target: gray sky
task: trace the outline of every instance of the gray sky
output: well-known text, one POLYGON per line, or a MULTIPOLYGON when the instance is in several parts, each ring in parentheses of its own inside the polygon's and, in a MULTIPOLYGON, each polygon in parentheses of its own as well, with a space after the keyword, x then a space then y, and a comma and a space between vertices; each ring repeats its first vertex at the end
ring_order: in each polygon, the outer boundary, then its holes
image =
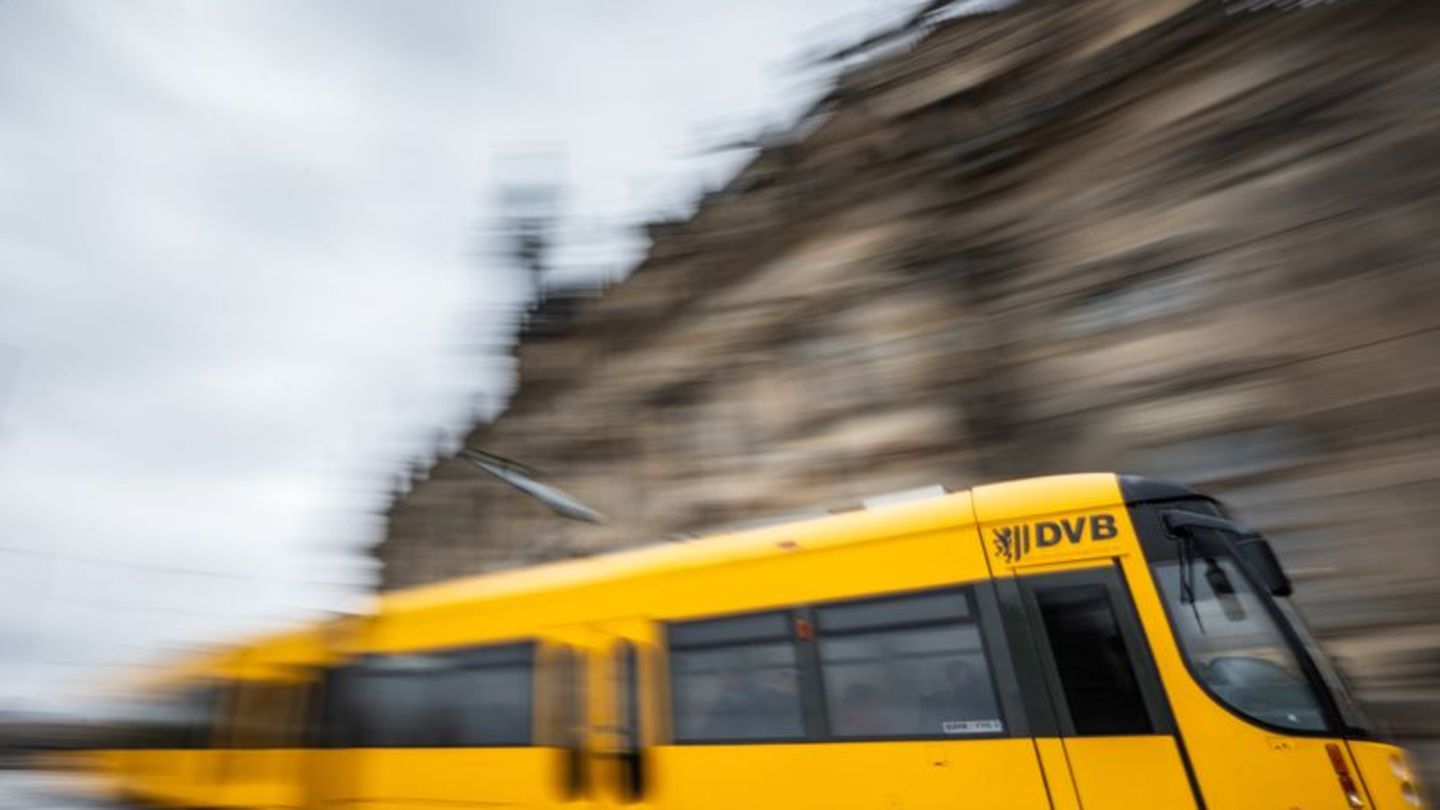
POLYGON ((199 641, 279 626, 322 610, 356 608, 371 574, 361 550, 382 528, 374 515, 397 468, 507 390, 508 368, 474 347, 505 341, 522 280, 487 252, 499 156, 539 143, 564 154, 567 241, 560 259, 572 274, 623 272, 643 247, 624 226, 654 212, 682 210, 700 188, 720 182, 745 154, 707 155, 698 148, 715 137, 785 120, 814 94, 819 74, 794 70, 794 57, 820 42, 844 39, 912 4, 901 0, 577 0, 542 2, 11 2, 0 2, 0 673, 0 707, 64 707, 105 677, 199 641))

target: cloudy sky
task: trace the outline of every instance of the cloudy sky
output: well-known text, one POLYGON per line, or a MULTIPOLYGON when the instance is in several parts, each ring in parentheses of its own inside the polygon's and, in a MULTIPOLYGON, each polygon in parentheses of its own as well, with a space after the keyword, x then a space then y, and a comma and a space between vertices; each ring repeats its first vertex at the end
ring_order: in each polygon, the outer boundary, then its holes
POLYGON ((0 707, 65 707, 97 681, 201 640, 279 626, 322 610, 356 608, 372 573, 361 551, 382 530, 374 514, 398 468, 505 396, 509 372, 493 348, 506 342, 524 280, 491 251, 498 185, 527 164, 514 156, 543 151, 547 175, 563 180, 566 242, 559 261, 571 275, 622 273, 643 247, 625 226, 649 214, 682 210, 701 188, 720 182, 745 154, 706 152, 724 136, 783 120, 813 96, 822 74, 796 66, 805 49, 845 39, 913 4, 899 0, 495 0, 488 2, 17 2, 0 2, 0 674, 0 707))

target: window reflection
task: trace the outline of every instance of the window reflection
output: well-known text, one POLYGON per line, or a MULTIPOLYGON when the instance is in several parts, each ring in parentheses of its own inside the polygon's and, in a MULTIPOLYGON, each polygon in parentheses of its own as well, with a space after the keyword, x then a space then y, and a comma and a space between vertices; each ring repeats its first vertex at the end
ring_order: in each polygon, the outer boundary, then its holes
POLYGON ((787 641, 744 643, 711 648, 672 651, 671 657, 675 696, 675 735, 681 741, 757 740, 797 738, 804 735, 804 727, 794 646, 787 641))
POLYGON ((841 737, 900 737, 1002 732, 1003 728, 977 630, 972 626, 944 626, 876 631, 821 640, 821 654, 832 733, 841 737))
POLYGON ((1295 654, 1271 614, 1232 561, 1224 559, 1199 561, 1187 575, 1178 562, 1157 564, 1154 569, 1176 627, 1182 647, 1195 673, 1214 695, 1234 710, 1268 725, 1295 730, 1318 731, 1327 727, 1320 706, 1295 654), (1182 578, 1193 589, 1194 599, 1182 599, 1182 578))

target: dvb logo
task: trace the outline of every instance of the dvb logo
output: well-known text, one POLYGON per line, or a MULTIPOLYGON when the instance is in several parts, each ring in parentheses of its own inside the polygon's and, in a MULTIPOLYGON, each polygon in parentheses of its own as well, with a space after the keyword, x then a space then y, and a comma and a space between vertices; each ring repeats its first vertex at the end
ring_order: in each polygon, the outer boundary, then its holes
POLYGON ((1118 535, 1115 518, 1112 514, 1097 514, 1053 521, 1045 521, 996 528, 992 530, 992 541, 995 553, 1011 564, 1017 563, 1029 553, 1032 548, 1041 549, 1057 546, 1063 541, 1073 544, 1078 544, 1087 539, 1094 542, 1112 539, 1118 535))

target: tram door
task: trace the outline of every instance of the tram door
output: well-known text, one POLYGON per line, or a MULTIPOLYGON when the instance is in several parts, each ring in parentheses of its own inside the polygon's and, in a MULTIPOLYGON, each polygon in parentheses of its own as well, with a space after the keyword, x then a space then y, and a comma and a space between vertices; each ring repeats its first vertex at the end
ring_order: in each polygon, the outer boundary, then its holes
POLYGON ((590 810, 594 803, 593 765, 590 750, 591 661, 603 640, 588 626, 571 626, 547 631, 543 636, 540 664, 541 677, 537 692, 539 699, 537 718, 539 742, 551 750, 550 786, 551 807, 566 810, 590 810))
POLYGON ((596 807, 611 810, 637 810, 651 802, 656 763, 652 754, 659 728, 657 720, 657 642, 653 623, 639 618, 606 622, 595 627, 598 643, 591 648, 590 704, 589 708, 592 793, 596 807))
MULTIPOLYGON (((1021 606, 1030 635, 1035 641, 1036 662, 1056 716, 1060 748, 1042 755, 1056 808, 1077 804, 1085 810, 1130 810, 1137 807, 1161 807, 1182 810, 1199 806, 1185 762, 1183 747, 1118 565, 1017 577, 1021 606), (1073 785, 1076 796, 1064 796, 1066 784, 1073 785), (1068 769, 1071 779, 1053 772, 1068 769)), ((1037 740, 1042 749, 1055 741, 1037 740)))

